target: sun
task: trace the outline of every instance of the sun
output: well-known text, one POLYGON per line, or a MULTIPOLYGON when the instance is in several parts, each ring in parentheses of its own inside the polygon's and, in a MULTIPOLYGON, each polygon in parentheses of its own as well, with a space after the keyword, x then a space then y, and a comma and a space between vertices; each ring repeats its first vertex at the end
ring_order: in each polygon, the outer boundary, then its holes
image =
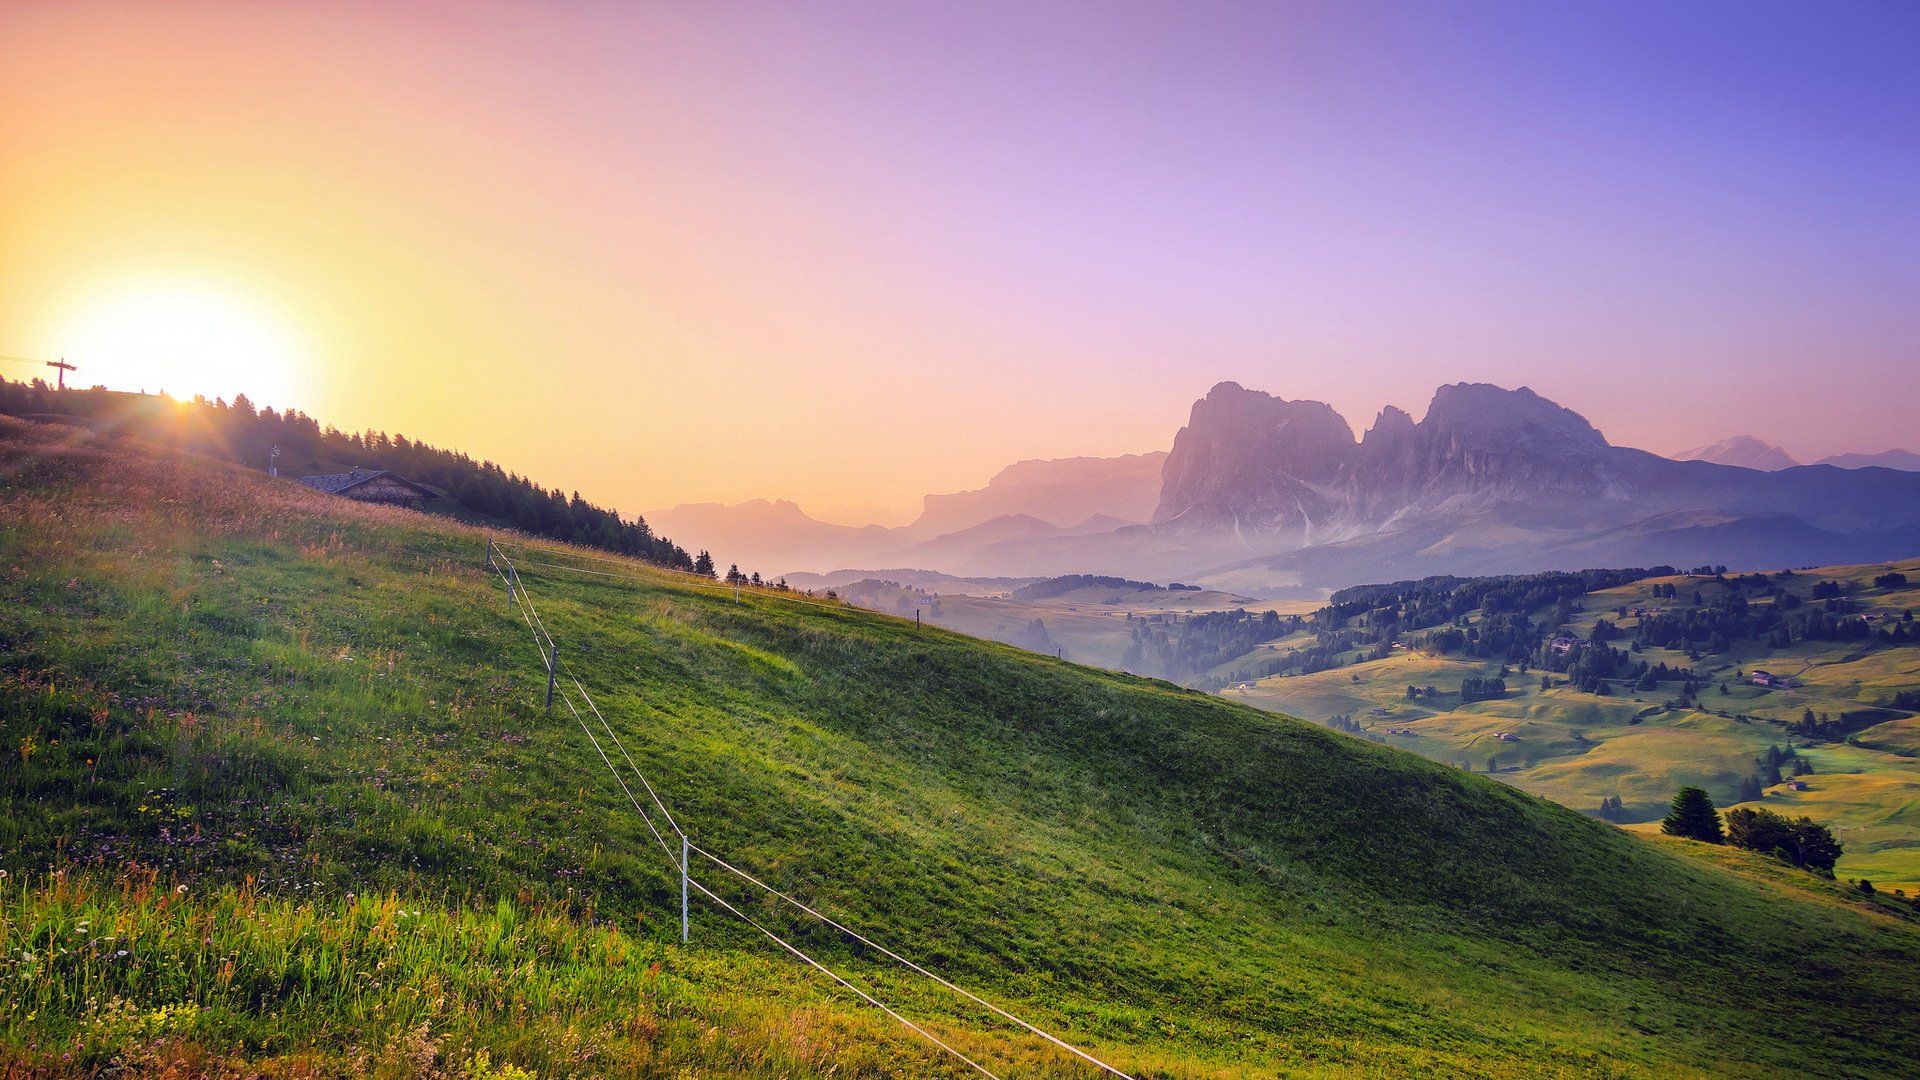
POLYGON ((112 389, 167 393, 182 400, 197 395, 230 400, 243 393, 257 406, 303 407, 311 366, 297 330, 270 305, 234 289, 206 283, 183 282, 164 284, 144 283, 101 292, 75 305, 58 339, 65 359, 79 366, 69 381, 76 386, 104 385, 112 389))

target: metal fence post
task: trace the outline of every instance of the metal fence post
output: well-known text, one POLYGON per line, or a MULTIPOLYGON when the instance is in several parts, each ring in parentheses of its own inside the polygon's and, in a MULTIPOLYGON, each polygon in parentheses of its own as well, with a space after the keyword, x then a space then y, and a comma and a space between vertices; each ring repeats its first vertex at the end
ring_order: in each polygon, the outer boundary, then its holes
POLYGON ((682 836, 681 883, 681 916, 683 945, 689 941, 689 922, 688 905, 690 841, 683 832, 682 836))
POLYGON ((549 680, 546 698, 546 711, 551 715, 553 699, 555 690, 558 648, 557 643, 552 646, 548 659, 548 666, 549 680))

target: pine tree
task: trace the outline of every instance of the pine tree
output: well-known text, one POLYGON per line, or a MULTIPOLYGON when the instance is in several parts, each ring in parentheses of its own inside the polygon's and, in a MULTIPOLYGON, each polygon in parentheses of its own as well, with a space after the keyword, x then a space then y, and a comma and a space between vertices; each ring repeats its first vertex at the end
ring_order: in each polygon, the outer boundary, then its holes
POLYGON ((1681 787, 1673 800, 1669 813, 1662 821, 1662 831, 1667 834, 1714 844, 1724 843, 1725 839, 1718 814, 1711 799, 1703 789, 1691 786, 1681 787))

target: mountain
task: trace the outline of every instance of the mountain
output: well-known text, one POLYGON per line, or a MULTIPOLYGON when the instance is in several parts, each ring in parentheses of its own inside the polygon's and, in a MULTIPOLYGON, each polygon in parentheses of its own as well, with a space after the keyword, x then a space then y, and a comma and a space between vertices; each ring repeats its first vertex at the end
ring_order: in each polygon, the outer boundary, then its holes
MULTIPOLYGON (((1736 435, 1712 444, 1673 455, 1674 460, 1697 460, 1765 471, 1775 471, 1793 467, 1800 464, 1783 449, 1748 435, 1736 435)), ((1830 460, 1821 463, 1836 464, 1830 460)))
POLYGON ((1025 460, 1005 468, 991 478, 985 488, 925 497, 921 516, 903 531, 914 539, 926 539, 971 527, 1001 516, 1026 515, 1058 527, 1070 527, 1096 516, 1112 517, 1123 523, 1140 523, 1150 519, 1161 491, 1161 472, 1167 453, 1154 452, 1107 458, 1085 457, 1051 460, 1025 460))
POLYGON ((99 433, 0 420, 0 736, 10 764, 0 772, 0 970, 21 1008, 0 1010, 0 1058, 18 1075, 647 1075, 960 1077, 967 1068, 785 952, 763 932, 814 957, 1000 1076, 1086 1077, 1090 1068, 787 904, 789 896, 1139 1077, 1255 1075, 1396 1076, 1891 1076, 1920 1074, 1914 905, 1814 877, 1758 855, 1629 833, 1458 769, 1271 713, 788 593, 727 589, 600 553, 497 535, 428 515, 353 503, 230 465, 99 433), (691 942, 680 935, 677 826, 691 838, 691 942), (511 596, 480 553, 520 560, 511 596), (558 700, 548 709, 547 636, 559 646, 558 700))
POLYGON ((1737 563, 1743 568, 1862 562, 1909 554, 1920 531, 1920 475, 1808 465, 1769 473, 1699 461, 1680 462, 1608 443, 1583 417, 1528 390, 1463 383, 1439 388, 1421 421, 1388 408, 1361 440, 1322 402, 1291 402, 1225 382, 1197 402, 1168 459, 1151 540, 1174 545, 1155 551, 1149 538, 1118 531, 1083 569, 1147 576, 1171 574, 1242 590, 1258 588, 1262 574, 1278 585, 1306 582, 1333 587, 1376 576, 1516 572, 1641 563, 1737 563))
POLYGON ((984 488, 925 497, 921 515, 906 527, 846 526, 817 521, 792 502, 757 500, 729 505, 715 503, 687 504, 647 513, 650 525, 676 536, 691 549, 709 551, 723 567, 730 563, 771 576, 814 573, 863 564, 913 565, 939 571, 979 563, 979 549, 1008 540, 1105 532, 1148 520, 1158 498, 1165 451, 1108 458, 1087 457, 1021 461, 998 472, 984 488))
POLYGON ((1005 593, 1040 580, 1032 577, 990 577, 984 578, 962 577, 922 569, 896 567, 873 569, 846 568, 824 573, 799 572, 788 576, 788 583, 794 590, 823 591, 864 580, 889 581, 901 587, 937 594, 966 594, 979 595, 1005 593))
POLYGON ((1893 449, 1873 454, 1852 453, 1836 455, 1821 459, 1816 464, 1828 465, 1841 468, 1852 469, 1879 467, 1907 471, 1920 471, 1920 455, 1903 449, 1893 449))
POLYGON ((731 505, 716 503, 685 504, 648 513, 645 518, 656 528, 676 536, 689 548, 710 551, 723 570, 729 564, 737 564, 746 572, 759 572, 771 577, 799 569, 840 566, 860 562, 902 545, 897 531, 876 525, 848 526, 822 522, 810 517, 794 502, 758 499, 731 505))
MULTIPOLYGON (((1679 461, 1612 444, 1582 416, 1530 390, 1466 383, 1438 388, 1421 419, 1387 406, 1361 437, 1326 403, 1285 399, 1223 381, 1196 403, 1168 453, 1023 462, 1004 470, 983 489, 928 497, 920 519, 897 531, 820 525, 787 504, 656 512, 648 518, 684 542, 764 572, 880 565, 913 567, 971 578, 1095 573, 1156 580, 1179 579, 1266 597, 1308 595, 1387 575, 1516 573, 1599 565, 1726 564, 1744 569, 1873 561, 1910 554, 1920 526, 1920 482, 1913 472, 1819 465, 1760 470, 1700 460, 1679 461)), ((1767 448, 1744 436, 1698 451, 1710 457, 1767 448)), ((1889 452, 1874 463, 1898 463, 1903 452, 1889 452)))

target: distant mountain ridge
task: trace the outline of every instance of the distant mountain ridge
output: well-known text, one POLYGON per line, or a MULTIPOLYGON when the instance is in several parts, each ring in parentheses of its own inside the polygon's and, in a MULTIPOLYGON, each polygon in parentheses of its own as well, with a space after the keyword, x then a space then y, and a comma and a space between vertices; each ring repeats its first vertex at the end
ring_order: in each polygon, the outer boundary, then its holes
POLYGON ((861 564, 911 565, 936 568, 925 559, 944 563, 970 558, 975 549, 1007 542, 1108 531, 1149 520, 1160 493, 1160 471, 1166 451, 1106 458, 1090 457, 1022 461, 1001 470, 982 488, 924 497, 922 514, 911 524, 898 528, 835 525, 813 519, 792 502, 759 499, 737 504, 685 504, 647 514, 655 526, 686 537, 690 545, 712 551, 718 561, 778 574, 818 573, 861 564))
MULTIPOLYGON (((1223 382, 1195 405, 1190 422, 1175 439, 1154 529, 1184 538, 1188 557, 1204 559, 1239 547, 1247 555, 1218 569, 1288 571, 1322 582, 1386 571, 1417 573, 1500 572, 1655 561, 1738 563, 1755 567, 1896 557, 1920 545, 1920 475, 1880 469, 1846 470, 1817 465, 1767 472, 1697 461, 1681 462, 1611 444, 1580 415, 1523 388, 1508 390, 1485 384, 1455 384, 1438 389, 1423 421, 1389 408, 1360 440, 1323 402, 1290 401, 1223 382)), ((1139 572, 1158 568, 1122 560, 1115 568, 1139 572)))
POLYGON ((1801 464, 1779 446, 1767 443, 1751 435, 1736 435, 1712 444, 1673 455, 1675 460, 1697 460, 1765 471, 1776 471, 1801 464))
POLYGON ((921 540, 975 526, 1003 515, 1026 515, 1056 527, 1072 528, 1094 517, 1111 517, 1124 524, 1149 521, 1160 496, 1165 450, 1110 458, 1087 457, 1020 461, 996 473, 984 488, 924 497, 922 515, 903 532, 921 540))
POLYGON ((1858 453, 1848 453, 1829 456, 1815 463, 1849 469, 1868 468, 1883 468, 1920 472, 1920 455, 1904 449, 1892 449, 1872 454, 1858 453))
POLYGON ((1278 596, 1312 594, 1385 575, 1529 572, 1600 565, 1724 563, 1750 569, 1901 558, 1920 546, 1920 456, 1903 451, 1837 457, 1799 467, 1784 450, 1748 435, 1733 437, 1674 459, 1611 444, 1584 416, 1527 389, 1461 382, 1437 388, 1422 419, 1388 405, 1361 437, 1325 402, 1286 399, 1224 381, 1199 400, 1167 453, 1017 462, 979 489, 926 497, 920 517, 906 528, 852 527, 815 522, 789 502, 680 507, 648 514, 653 523, 729 562, 775 574, 866 566, 912 567, 971 578, 1099 573, 1136 578, 1196 580, 1230 590, 1278 596))
MULTIPOLYGON (((1765 442, 1751 435, 1736 435, 1712 444, 1674 455, 1675 460, 1697 460, 1767 471, 1777 471, 1801 464, 1782 448, 1765 442)), ((1920 455, 1904 449, 1891 449, 1875 453, 1845 453, 1827 456, 1810 463, 1847 469, 1882 468, 1920 472, 1920 455)))

